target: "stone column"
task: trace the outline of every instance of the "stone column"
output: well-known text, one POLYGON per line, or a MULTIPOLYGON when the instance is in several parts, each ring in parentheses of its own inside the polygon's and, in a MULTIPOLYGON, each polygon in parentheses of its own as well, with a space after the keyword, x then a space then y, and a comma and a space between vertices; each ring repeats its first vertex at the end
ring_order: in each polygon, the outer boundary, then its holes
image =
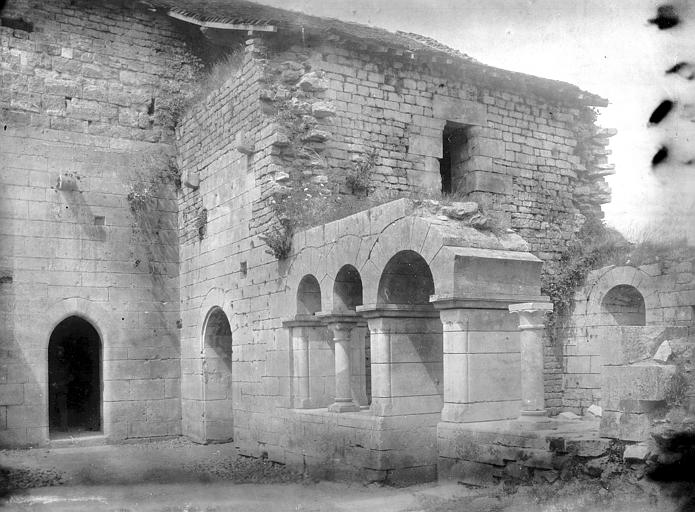
POLYGON ((553 304, 546 302, 530 302, 528 303, 514 304, 509 306, 509 312, 519 314, 521 365, 521 412, 520 419, 525 420, 541 419, 547 417, 544 400, 544 378, 543 374, 544 366, 543 341, 544 320, 546 315, 553 310, 553 304))
POLYGON ((367 406, 369 403, 366 393, 365 349, 365 339, 368 328, 366 322, 362 321, 356 325, 352 332, 352 349, 351 353, 352 361, 351 365, 352 373, 352 384, 353 395, 357 403, 361 406, 367 406))
POLYGON ((309 360, 309 331, 323 325, 321 321, 312 315, 296 315, 294 319, 283 322, 283 327, 290 329, 290 340, 292 353, 293 385, 292 395, 291 399, 292 407, 299 408, 311 408, 309 360))
POLYGON ((354 314, 319 314, 333 335, 335 354, 335 401, 327 409, 332 412, 350 412, 359 411, 359 407, 352 399, 352 388, 351 345, 352 331, 357 324, 358 317, 354 314))

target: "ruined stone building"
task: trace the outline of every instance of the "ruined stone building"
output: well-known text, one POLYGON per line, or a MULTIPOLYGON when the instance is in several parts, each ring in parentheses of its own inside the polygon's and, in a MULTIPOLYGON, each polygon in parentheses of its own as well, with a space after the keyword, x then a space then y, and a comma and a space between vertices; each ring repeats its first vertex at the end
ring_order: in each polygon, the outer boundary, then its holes
POLYGON ((4 446, 41 445, 87 432, 109 441, 183 435, 200 442, 234 441, 243 453, 334 472, 405 481, 462 473, 473 464, 498 462, 464 457, 471 432, 483 425, 569 409, 579 412, 600 399, 594 363, 543 353, 543 317, 551 305, 541 293, 541 272, 552 272, 575 232, 608 201, 607 133, 596 128, 593 108, 607 101, 569 84, 493 68, 427 38, 314 17, 236 0, 112 2, 11 0, 1 14, 0 249, 0 443, 4 446))

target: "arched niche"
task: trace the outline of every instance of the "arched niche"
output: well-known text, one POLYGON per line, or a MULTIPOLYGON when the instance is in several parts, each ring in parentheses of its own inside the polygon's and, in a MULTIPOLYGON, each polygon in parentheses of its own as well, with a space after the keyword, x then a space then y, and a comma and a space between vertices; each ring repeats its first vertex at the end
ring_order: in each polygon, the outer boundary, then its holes
POLYGON ((97 431, 102 430, 102 342, 98 332, 92 324, 79 316, 74 315, 66 318, 54 328, 49 339, 48 352, 49 427, 50 436, 54 438, 64 436, 97 431))
POLYGON ((389 260, 382 273, 379 283, 377 301, 378 305, 390 304, 407 305, 425 305, 430 304, 429 299, 434 293, 434 282, 431 270, 424 258, 413 250, 399 251, 389 260))
POLYGON ((354 311, 356 307, 363 304, 363 290, 361 277, 357 269, 351 265, 345 265, 339 271, 335 279, 333 291, 333 305, 334 311, 354 311))
POLYGON ((303 277, 298 286, 297 295, 297 314, 302 315, 312 315, 321 310, 321 292, 318 280, 312 274, 308 274, 303 277))
POLYGON ((633 286, 624 284, 615 286, 608 291, 602 300, 601 306, 602 312, 606 313, 611 315, 617 325, 626 326, 646 326, 645 303, 643 295, 633 286))

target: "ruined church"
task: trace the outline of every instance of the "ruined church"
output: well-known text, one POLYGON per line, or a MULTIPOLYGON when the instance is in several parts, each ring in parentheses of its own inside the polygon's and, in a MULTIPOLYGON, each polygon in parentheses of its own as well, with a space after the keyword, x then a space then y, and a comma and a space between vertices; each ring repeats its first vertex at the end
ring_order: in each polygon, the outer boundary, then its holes
POLYGON ((373 480, 399 482, 492 475, 511 461, 540 472, 551 470, 558 450, 594 453, 612 439, 642 442, 651 427, 648 403, 664 401, 658 384, 641 392, 623 384, 639 372, 650 382, 665 383, 676 371, 668 365, 637 366, 619 347, 605 352, 606 333, 628 333, 633 339, 666 324, 687 329, 692 325, 695 284, 686 267, 619 267, 593 275, 578 295, 574 329, 559 353, 544 329, 553 304, 541 290, 542 276, 556 273, 573 238, 585 223, 600 220, 610 193, 604 177, 613 172, 607 148, 612 131, 597 127, 595 107, 607 106, 607 100, 566 83, 494 68, 426 37, 316 17, 239 0, 8 1, 0 16, 0 236, 0 445, 8 447, 185 436, 197 442, 234 442, 242 453, 300 467, 319 468, 327 475, 358 475, 373 480), (601 419, 573 422, 561 447, 551 439, 557 412, 580 414, 601 404, 601 419), (670 283, 684 274, 691 277, 676 289, 670 283))

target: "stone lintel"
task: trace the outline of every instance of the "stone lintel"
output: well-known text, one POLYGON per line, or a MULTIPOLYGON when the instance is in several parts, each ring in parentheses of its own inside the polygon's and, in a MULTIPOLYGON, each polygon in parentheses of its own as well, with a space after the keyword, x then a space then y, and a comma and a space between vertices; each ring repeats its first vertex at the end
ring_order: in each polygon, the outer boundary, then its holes
POLYGON ((487 126, 487 105, 464 99, 446 97, 439 95, 435 95, 433 99, 433 114, 435 118, 459 123, 465 125, 487 126))
POLYGON ((440 295, 432 295, 429 300, 437 310, 454 309, 490 309, 507 310, 517 303, 521 300, 542 300, 543 296, 529 297, 531 296, 521 297, 504 296, 478 297, 467 297, 440 295))
POLYGON ((357 313, 364 318, 394 317, 417 318, 439 317, 439 313, 431 305, 387 304, 381 305, 373 304, 357 306, 357 313))
POLYGON ((335 312, 327 311, 316 312, 316 316, 324 325, 329 324, 355 324, 361 321, 360 315, 353 311, 350 310, 346 311, 335 312))

